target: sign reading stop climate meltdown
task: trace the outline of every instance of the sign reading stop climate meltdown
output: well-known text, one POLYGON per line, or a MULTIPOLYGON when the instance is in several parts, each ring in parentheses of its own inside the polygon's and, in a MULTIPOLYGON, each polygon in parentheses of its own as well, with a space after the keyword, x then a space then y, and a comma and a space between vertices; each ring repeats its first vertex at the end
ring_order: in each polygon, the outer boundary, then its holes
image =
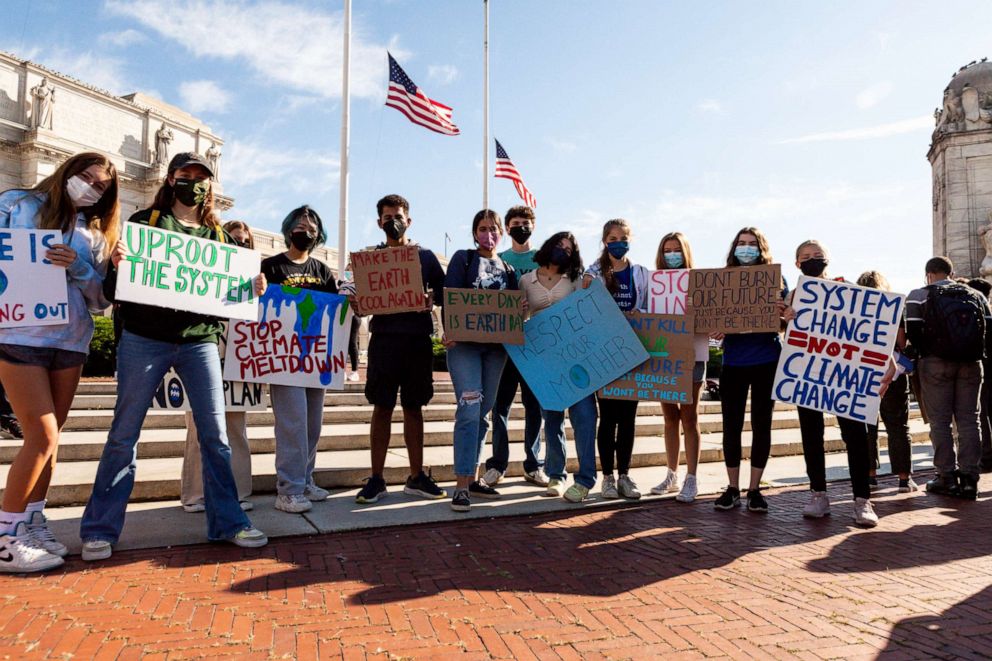
POLYGON ((250 249, 127 221, 123 229, 123 238, 127 254, 119 263, 116 296, 120 300, 234 319, 256 320, 258 316, 258 299, 255 294, 254 279, 260 272, 260 253, 250 249))
POLYGON ((425 307, 425 293, 418 248, 416 244, 350 253, 355 283, 358 308, 363 315, 378 314, 388 314, 423 311, 425 307))
POLYGON ((692 315, 658 315, 634 313, 627 317, 631 327, 649 354, 649 359, 600 390, 601 398, 654 401, 683 404, 693 403, 694 334, 692 315))
POLYGON ((271 284, 260 299, 262 318, 258 321, 232 321, 229 326, 224 366, 224 378, 228 380, 319 388, 343 389, 347 358, 347 347, 351 326, 352 312, 346 296, 271 284))
POLYGON ((777 264, 727 268, 691 270, 688 300, 695 317, 695 332, 700 333, 720 333, 735 334, 759 332, 780 332, 780 316, 777 305, 781 298, 781 266, 777 264))
POLYGON ((4 229, 0 231, 0 328, 63 324, 68 323, 68 293, 65 269, 55 265, 45 258, 46 251, 52 246, 63 242, 62 233, 56 230, 4 229))
POLYGON ((787 328, 784 346, 779 360, 773 392, 774 399, 870 424, 876 424, 880 401, 879 388, 893 350, 901 320, 905 296, 846 283, 802 276, 798 282, 792 305, 796 315, 787 328))
POLYGON ((518 345, 524 343, 524 315, 522 303, 523 293, 519 291, 492 290, 465 288, 444 288, 444 331, 447 340, 474 342, 492 342, 518 345))
POLYGON ((626 373, 649 358, 647 352, 601 281, 597 279, 586 289, 580 289, 557 303, 539 312, 524 324, 525 341, 524 345, 504 345, 508 354, 544 409, 562 411, 626 373))

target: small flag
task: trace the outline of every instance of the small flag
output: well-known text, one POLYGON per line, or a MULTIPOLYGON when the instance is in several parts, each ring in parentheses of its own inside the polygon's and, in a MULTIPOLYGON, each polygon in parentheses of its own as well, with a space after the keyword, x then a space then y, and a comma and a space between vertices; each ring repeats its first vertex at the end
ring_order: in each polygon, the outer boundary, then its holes
POLYGON ((453 109, 429 98, 412 81, 391 55, 387 53, 389 66, 389 81, 386 106, 397 109, 412 122, 444 135, 458 135, 461 131, 451 122, 453 109))
POLYGON ((524 183, 520 174, 509 158, 505 150, 500 143, 496 140, 496 161, 495 178, 507 178, 512 181, 520 197, 526 206, 536 209, 536 200, 524 183))

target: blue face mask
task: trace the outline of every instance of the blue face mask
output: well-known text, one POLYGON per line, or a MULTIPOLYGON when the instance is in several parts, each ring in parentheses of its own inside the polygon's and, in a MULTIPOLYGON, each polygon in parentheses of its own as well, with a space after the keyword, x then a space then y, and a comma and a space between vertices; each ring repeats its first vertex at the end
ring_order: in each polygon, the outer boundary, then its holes
POLYGON ((758 260, 760 253, 758 247, 754 246, 737 246, 734 251, 734 254, 738 261, 743 265, 750 265, 754 263, 758 260))
POLYGON ((680 252, 664 252, 664 261, 669 268, 680 268, 684 266, 684 255, 680 252))
POLYGON ((607 250, 611 256, 617 259, 621 259, 626 255, 629 250, 629 243, 626 241, 614 241, 606 244, 607 250))

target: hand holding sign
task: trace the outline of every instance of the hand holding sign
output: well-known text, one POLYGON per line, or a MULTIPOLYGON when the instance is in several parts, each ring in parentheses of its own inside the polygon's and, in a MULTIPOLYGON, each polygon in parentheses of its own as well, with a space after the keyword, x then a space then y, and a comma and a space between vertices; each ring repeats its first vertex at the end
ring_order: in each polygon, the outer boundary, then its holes
MULTIPOLYGON (((64 264, 56 264, 46 256, 55 246, 63 246, 61 232, 52 230, 6 229, 0 232, 0 328, 63 324, 68 323, 68 293, 64 264)), ((64 262, 71 255, 75 260, 75 252, 69 248, 69 252, 57 251, 64 262)))

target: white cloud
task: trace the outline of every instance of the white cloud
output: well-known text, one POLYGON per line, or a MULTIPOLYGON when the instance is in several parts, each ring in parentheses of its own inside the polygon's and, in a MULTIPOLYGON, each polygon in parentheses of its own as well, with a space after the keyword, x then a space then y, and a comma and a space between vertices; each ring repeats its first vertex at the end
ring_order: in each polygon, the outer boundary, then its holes
POLYGON ((863 109, 873 108, 890 94, 893 89, 893 85, 889 82, 879 82, 863 90, 856 95, 855 102, 858 108, 863 109))
POLYGON ((459 71, 454 65, 447 64, 443 65, 428 65, 428 80, 439 85, 447 85, 455 81, 459 75, 459 71))
MULTIPOLYGON (((111 13, 131 18, 164 37, 179 43, 195 56, 243 61, 265 80, 327 98, 340 97, 341 89, 343 25, 341 12, 331 13, 270 0, 249 5, 229 0, 192 1, 144 0, 107 0, 106 7, 111 13)), ((354 96, 377 99, 384 95, 386 68, 386 47, 367 40, 358 26, 353 26, 351 58, 351 91, 354 96)), ((400 57, 406 53, 392 45, 394 55, 400 57)))
POLYGON ((215 82, 210 80, 199 80, 197 81, 187 81, 180 84, 179 93, 185 109, 194 114, 205 112, 223 113, 227 111, 231 100, 230 94, 215 82))
POLYGON ((816 142, 833 141, 861 140, 882 138, 924 130, 932 130, 934 122, 932 114, 918 117, 869 127, 836 131, 815 133, 779 141, 778 144, 790 144, 816 142))
POLYGON ((122 31, 103 33, 98 38, 98 42, 102 44, 109 44, 118 48, 122 48, 144 42, 148 40, 147 36, 140 31, 128 28, 122 31))
POLYGON ((130 92, 124 68, 124 61, 118 58, 91 51, 79 52, 60 48, 56 48, 50 51, 42 50, 37 51, 34 61, 57 72, 65 74, 86 84, 119 95, 130 92))
POLYGON ((719 101, 712 99, 704 99, 696 106, 700 111, 714 113, 718 114, 723 112, 723 108, 719 101))
POLYGON ((571 141, 558 139, 553 137, 546 137, 545 142, 551 146, 554 151, 561 153, 573 153, 578 149, 578 145, 571 141))

